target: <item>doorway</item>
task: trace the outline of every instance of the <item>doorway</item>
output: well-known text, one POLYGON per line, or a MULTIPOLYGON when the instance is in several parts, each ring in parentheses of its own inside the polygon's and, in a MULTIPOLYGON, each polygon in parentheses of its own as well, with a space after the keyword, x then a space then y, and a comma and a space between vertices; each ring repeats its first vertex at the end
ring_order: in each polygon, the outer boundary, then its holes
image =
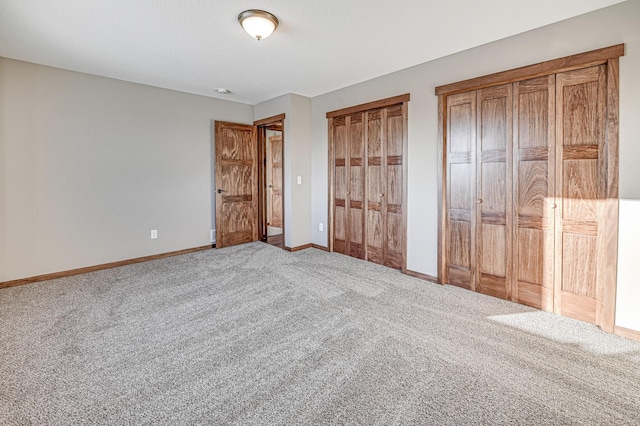
POLYGON ((258 236, 261 241, 284 249, 284 195, 283 191, 284 175, 284 114, 254 122, 257 127, 257 133, 259 156, 259 192, 258 196, 259 202, 259 222, 258 236))

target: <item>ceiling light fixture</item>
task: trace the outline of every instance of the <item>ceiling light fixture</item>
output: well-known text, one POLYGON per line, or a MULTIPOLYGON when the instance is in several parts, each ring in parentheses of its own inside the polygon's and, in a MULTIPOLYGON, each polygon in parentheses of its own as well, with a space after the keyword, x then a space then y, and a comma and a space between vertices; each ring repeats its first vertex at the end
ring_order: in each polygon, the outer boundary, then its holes
POLYGON ((266 38, 273 33, 279 24, 278 19, 272 14, 262 10, 252 9, 241 12, 238 16, 238 20, 240 24, 247 33, 259 41, 262 39, 266 38))
POLYGON ((218 94, 225 95, 230 94, 231 92, 231 91, 225 88, 219 88, 215 90, 218 94))

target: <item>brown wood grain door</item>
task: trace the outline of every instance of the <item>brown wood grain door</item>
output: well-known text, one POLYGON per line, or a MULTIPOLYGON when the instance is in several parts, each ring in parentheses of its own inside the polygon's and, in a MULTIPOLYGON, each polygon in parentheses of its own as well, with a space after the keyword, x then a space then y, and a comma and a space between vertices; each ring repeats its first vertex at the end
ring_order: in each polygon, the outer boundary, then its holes
POLYGON ((446 118, 447 145, 446 158, 447 163, 446 180, 447 186, 446 203, 447 207, 446 246, 448 260, 447 271, 450 284, 476 291, 475 267, 476 261, 476 154, 476 91, 448 96, 446 118))
POLYGON ((404 131, 404 121, 407 116, 407 106, 405 104, 386 108, 386 141, 385 160, 383 164, 386 164, 386 186, 382 197, 386 205, 386 238, 385 245, 386 249, 384 265, 399 269, 404 268, 404 249, 406 245, 405 239, 406 233, 404 217, 406 207, 404 190, 405 186, 404 179, 406 179, 405 156, 403 143, 405 139, 404 131))
POLYGON ((555 205, 555 76, 553 75, 514 83, 514 143, 513 161, 514 227, 513 261, 514 269, 514 301, 548 311, 553 311, 554 249, 555 205))
POLYGON ((330 250, 402 270, 406 269, 406 180, 407 108, 408 94, 350 108, 343 114, 326 113, 329 119, 330 185, 330 250))
POLYGON ((366 231, 367 259, 376 263, 399 269, 404 268, 404 259, 405 233, 403 216, 404 212, 404 146, 404 105, 396 105, 381 109, 369 111, 365 114, 367 126, 366 130, 367 168, 366 180, 367 192, 367 212, 366 231))
POLYGON ((270 136, 268 141, 269 145, 269 154, 267 158, 267 166, 269 175, 268 192, 270 199, 268 205, 268 211, 267 220, 270 226, 281 228, 283 227, 282 215, 283 211, 282 189, 283 171, 283 143, 281 135, 270 136))
POLYGON ((215 174, 216 196, 216 245, 219 248, 258 240, 258 166, 258 153, 255 126, 215 121, 215 174))
POLYGON ((333 251, 343 254, 348 254, 347 237, 349 230, 347 208, 348 188, 348 162, 347 139, 347 117, 337 117, 329 119, 330 142, 333 149, 333 159, 330 172, 333 174, 333 210, 332 247, 333 251))
POLYGON ((349 159, 347 192, 349 229, 348 248, 347 254, 354 257, 362 259, 365 259, 364 240, 364 192, 365 188, 364 149, 363 113, 359 113, 347 117, 347 146, 349 159))
POLYGON ((511 299, 512 264, 511 259, 512 245, 512 119, 512 84, 477 90, 477 128, 476 179, 477 183, 476 216, 477 220, 476 231, 476 258, 477 272, 476 291, 505 299, 511 299))
POLYGON ((604 65, 556 74, 556 187, 558 192, 556 222, 556 250, 555 309, 556 313, 594 323, 597 318, 597 293, 602 283, 599 262, 605 262, 606 254, 601 222, 602 214, 600 210, 605 193, 606 177, 605 137, 606 91, 606 69, 604 65))
POLYGON ((331 126, 334 157, 333 161, 334 185, 334 200, 333 247, 334 251, 359 258, 364 258, 364 151, 363 128, 363 114, 359 113, 343 117, 338 117, 331 120, 331 126))

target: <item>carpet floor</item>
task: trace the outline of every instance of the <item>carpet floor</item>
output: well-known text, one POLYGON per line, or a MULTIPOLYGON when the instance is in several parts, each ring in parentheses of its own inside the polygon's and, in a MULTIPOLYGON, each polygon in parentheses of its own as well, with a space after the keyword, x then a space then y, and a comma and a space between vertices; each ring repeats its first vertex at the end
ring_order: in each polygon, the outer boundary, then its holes
POLYGON ((640 424, 640 343, 604 333, 595 326, 457 288, 428 283, 378 265, 314 249, 291 253, 259 242, 222 249, 204 251, 81 275, 0 290, 0 424, 275 424, 493 424, 640 424))

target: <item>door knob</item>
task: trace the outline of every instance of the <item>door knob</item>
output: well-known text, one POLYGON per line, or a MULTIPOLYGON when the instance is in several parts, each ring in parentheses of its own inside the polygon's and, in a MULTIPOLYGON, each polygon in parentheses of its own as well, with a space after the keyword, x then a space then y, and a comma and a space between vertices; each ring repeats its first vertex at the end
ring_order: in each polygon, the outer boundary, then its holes
POLYGON ((223 192, 228 192, 226 190, 218 189, 217 188, 217 193, 219 193, 219 194, 223 192))
POLYGON ((481 199, 477 199, 477 204, 482 204, 483 200, 481 199))
POLYGON ((384 193, 381 193, 379 194, 380 198, 384 197, 384 193))
POLYGON ((272 188, 275 186, 271 185, 268 185, 268 188, 272 188))

